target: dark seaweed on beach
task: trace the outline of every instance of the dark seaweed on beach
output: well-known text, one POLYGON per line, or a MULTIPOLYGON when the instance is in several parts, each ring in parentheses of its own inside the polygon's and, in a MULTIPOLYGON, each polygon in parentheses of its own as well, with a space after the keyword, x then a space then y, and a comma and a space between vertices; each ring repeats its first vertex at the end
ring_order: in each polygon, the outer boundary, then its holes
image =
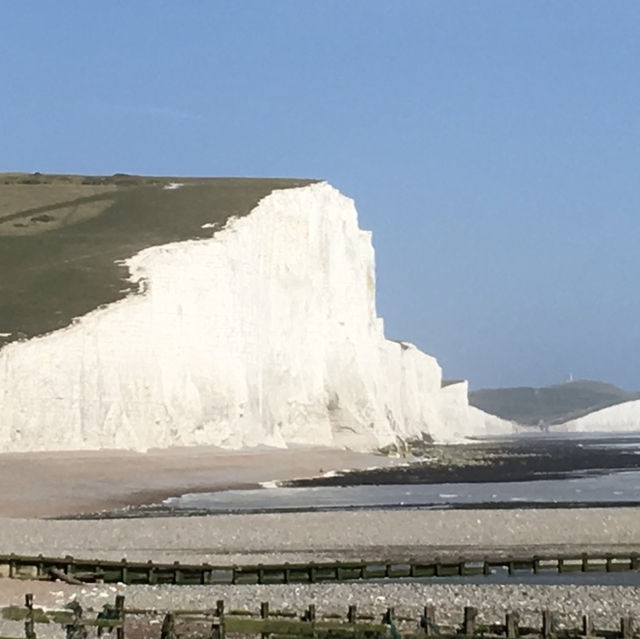
POLYGON ((638 447, 616 448, 621 438, 577 439, 534 437, 507 441, 476 442, 469 444, 424 447, 422 459, 409 458, 407 465, 367 470, 356 470, 336 476, 303 479, 286 482, 282 485, 294 487, 313 486, 341 486, 395 484, 475 483, 561 479, 601 475, 627 470, 637 470, 640 465, 640 437, 626 437, 623 441, 628 444, 638 443, 638 447))

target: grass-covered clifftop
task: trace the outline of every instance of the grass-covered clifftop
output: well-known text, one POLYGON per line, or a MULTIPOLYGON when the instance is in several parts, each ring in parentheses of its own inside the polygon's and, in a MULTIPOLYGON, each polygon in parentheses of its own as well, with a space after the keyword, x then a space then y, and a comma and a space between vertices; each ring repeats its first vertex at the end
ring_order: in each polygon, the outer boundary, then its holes
POLYGON ((260 199, 277 189, 305 186, 313 181, 298 179, 143 177, 117 174, 105 177, 91 176, 0 173, 0 347, 14 340, 40 335, 69 325, 72 320, 102 305, 121 299, 130 291, 127 269, 119 262, 150 246, 212 236, 211 224, 222 226, 229 217, 245 215, 253 209, 260 199))
POLYGON ((596 381, 579 380, 547 387, 539 388, 526 387, 485 389, 469 392, 469 404, 484 411, 498 416, 504 419, 513 420, 525 425, 537 425, 541 422, 547 425, 552 425, 575 419, 597 410, 624 402, 640 399, 640 393, 625 391, 613 385, 596 381))

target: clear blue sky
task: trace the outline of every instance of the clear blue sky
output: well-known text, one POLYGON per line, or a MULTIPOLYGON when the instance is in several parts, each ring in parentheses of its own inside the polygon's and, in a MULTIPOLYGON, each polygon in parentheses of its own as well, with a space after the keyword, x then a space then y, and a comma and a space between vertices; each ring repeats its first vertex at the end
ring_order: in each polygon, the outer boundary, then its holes
POLYGON ((560 381, 566 376, 601 379, 640 391, 640 1, 543 1, 311 0, 50 2, 3 2, 0 23, 0 170, 111 174, 115 172, 181 175, 303 176, 325 178, 356 200, 362 227, 373 230, 377 253, 378 313, 385 317, 388 336, 410 340, 439 359, 448 378, 468 377, 473 388, 506 385, 543 385, 560 381))

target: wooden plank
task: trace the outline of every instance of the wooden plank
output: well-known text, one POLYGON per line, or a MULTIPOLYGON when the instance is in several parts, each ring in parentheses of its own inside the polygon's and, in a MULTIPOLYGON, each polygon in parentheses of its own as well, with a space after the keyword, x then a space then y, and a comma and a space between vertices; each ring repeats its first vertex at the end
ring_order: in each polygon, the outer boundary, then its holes
POLYGON ((465 561, 461 566, 461 575, 465 576, 476 575, 480 575, 484 574, 484 570, 485 566, 483 561, 465 561))
POLYGON ((428 577, 435 576, 435 564, 413 564, 413 577, 428 577))
MULTIPOLYGON (((313 636, 315 632, 324 630, 345 631, 349 627, 343 622, 319 621, 313 622, 298 620, 281 620, 269 619, 265 620, 259 619, 228 617, 225 622, 227 632, 232 633, 261 634, 265 633, 272 634, 281 634, 305 636, 313 636)), ((356 630, 362 632, 373 632, 386 633, 388 626, 381 624, 359 623, 354 625, 356 630)))
POLYGON ((611 554, 584 554, 578 555, 542 555, 531 557, 486 557, 483 563, 462 557, 443 561, 436 558, 400 563, 362 561, 348 562, 277 564, 268 565, 216 566, 197 564, 136 562, 104 560, 78 560, 71 557, 55 558, 42 556, 0 555, 0 575, 16 578, 36 578, 51 574, 70 583, 101 580, 105 582, 202 584, 207 583, 274 583, 301 582, 310 583, 326 581, 378 578, 384 575, 389 578, 463 575, 489 573, 492 567, 507 567, 511 573, 521 570, 533 570, 534 574, 546 569, 562 572, 605 570, 614 571, 640 570, 640 557, 636 552, 628 555, 611 554))
POLYGON ((77 585, 84 585, 84 582, 74 577, 55 567, 51 567, 49 570, 49 574, 53 577, 68 584, 77 585))
MULTIPOLYGON (((54 623, 66 626, 69 639, 85 639, 89 627, 116 628, 117 639, 124 639, 125 614, 164 615, 162 639, 175 639, 171 634, 180 635, 180 629, 176 629, 176 623, 207 622, 210 628, 209 636, 215 639, 224 639, 226 631, 247 634, 259 634, 265 638, 301 636, 323 639, 342 637, 354 639, 371 639, 388 635, 393 623, 415 621, 409 617, 396 617, 393 606, 387 609, 382 623, 375 623, 371 615, 359 615, 356 605, 350 604, 346 616, 335 613, 319 618, 313 605, 298 619, 295 610, 272 610, 267 601, 263 602, 259 612, 233 611, 225 612, 224 600, 218 600, 214 609, 161 611, 140 609, 126 610, 123 596, 116 597, 115 606, 101 612, 97 617, 84 615, 79 604, 72 604, 73 608, 62 610, 45 610, 34 606, 33 597, 26 595, 24 607, 10 606, 0 609, 2 619, 25 622, 25 636, 29 639, 36 639, 32 627, 38 623, 54 623), (167 620, 166 612, 171 615, 167 620)), ((543 612, 542 629, 520 627, 518 611, 507 613, 504 624, 494 623, 487 626, 477 626, 477 608, 465 606, 462 627, 438 627, 435 622, 435 607, 429 603, 425 608, 420 623, 422 630, 417 634, 402 634, 405 639, 418 639, 437 636, 445 639, 453 639, 456 635, 469 637, 502 635, 509 639, 540 634, 544 637, 557 636, 554 616, 548 609, 543 612)), ((563 636, 570 638, 601 636, 607 639, 634 639, 633 619, 629 616, 620 618, 620 631, 594 631, 592 618, 584 615, 581 629, 567 629, 562 631, 563 636)))

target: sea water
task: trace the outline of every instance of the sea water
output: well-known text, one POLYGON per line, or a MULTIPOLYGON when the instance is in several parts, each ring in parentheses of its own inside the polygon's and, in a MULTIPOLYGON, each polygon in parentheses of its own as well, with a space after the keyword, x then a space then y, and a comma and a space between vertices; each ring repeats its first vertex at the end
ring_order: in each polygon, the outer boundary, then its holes
MULTIPOLYGON (((622 469, 616 467, 583 469, 563 473, 563 477, 550 479, 536 478, 535 467, 531 470, 528 481, 511 481, 420 483, 414 476, 411 483, 375 483, 369 475, 366 483, 356 484, 358 475, 345 475, 340 485, 277 486, 271 483, 261 488, 213 492, 191 493, 165 500, 163 505, 172 510, 185 513, 195 511, 207 513, 293 511, 377 508, 419 508, 528 507, 575 505, 640 505, 640 435, 615 438, 608 434, 601 437, 591 435, 577 443, 575 436, 566 437, 567 446, 590 447, 598 460, 598 450, 617 450, 629 460, 629 453, 638 455, 638 469, 626 467, 622 469)), ((556 444, 549 451, 557 451, 557 436, 552 436, 556 444)))

